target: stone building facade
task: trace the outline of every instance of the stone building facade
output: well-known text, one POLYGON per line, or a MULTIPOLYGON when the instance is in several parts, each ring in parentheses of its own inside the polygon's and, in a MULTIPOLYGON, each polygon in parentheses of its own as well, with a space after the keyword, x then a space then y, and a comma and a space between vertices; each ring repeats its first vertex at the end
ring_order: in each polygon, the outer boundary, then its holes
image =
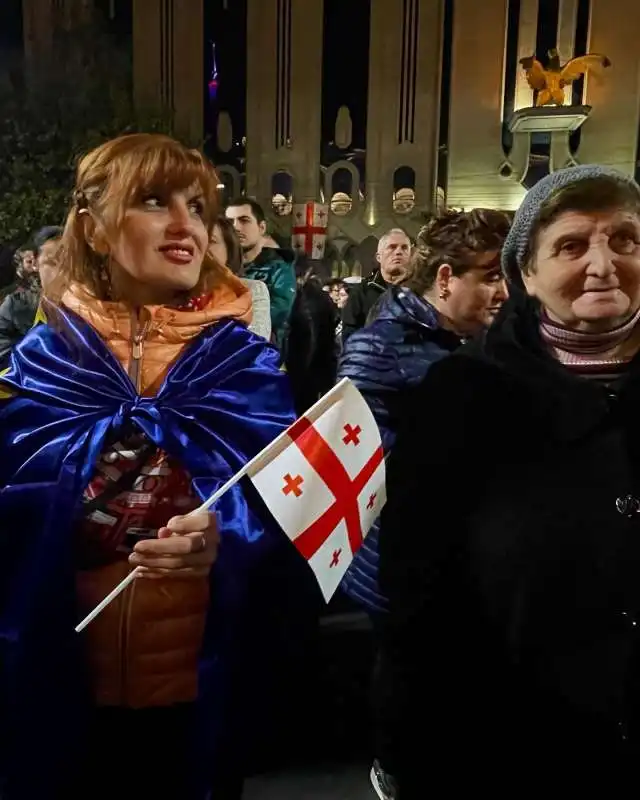
MULTIPOLYGON (((352 272, 367 268, 378 237, 389 228, 402 227, 414 236, 427 215, 440 206, 516 208, 525 192, 544 172, 577 162, 600 162, 636 173, 640 104, 640 50, 636 41, 640 23, 640 1, 629 0, 603 0, 368 0, 368 80, 365 141, 358 158, 352 155, 352 110, 347 103, 336 111, 330 160, 325 155, 322 115, 327 60, 344 58, 344 52, 325 48, 326 0, 228 0, 227 4, 246 1, 246 125, 240 134, 247 146, 241 165, 225 156, 239 126, 228 108, 217 109, 217 165, 226 193, 248 192, 269 210, 273 230, 286 237, 291 229, 291 205, 312 200, 329 206, 329 261, 333 270, 352 272), (562 62, 589 51, 606 54, 613 64, 602 77, 591 75, 565 90, 565 106, 548 112, 530 112, 535 100, 518 60, 534 54, 544 61, 545 49, 557 46, 562 62)), ((178 132, 190 139, 199 138, 204 128, 206 95, 203 70, 206 37, 204 0, 133 0, 133 55, 135 99, 141 108, 172 108, 178 132)), ((89 0, 25 0, 25 43, 33 59, 47 45, 47 15, 81 14, 89 0)))

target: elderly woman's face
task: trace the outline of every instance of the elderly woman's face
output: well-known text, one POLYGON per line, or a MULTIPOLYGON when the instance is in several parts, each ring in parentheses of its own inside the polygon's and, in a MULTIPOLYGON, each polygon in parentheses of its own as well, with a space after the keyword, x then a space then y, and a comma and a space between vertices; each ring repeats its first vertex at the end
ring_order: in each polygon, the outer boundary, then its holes
POLYGON ((552 319, 573 329, 588 332, 608 330, 623 322, 640 308, 640 220, 636 214, 619 210, 593 213, 568 211, 562 214, 539 234, 531 273, 523 277, 528 293, 538 298, 552 319))

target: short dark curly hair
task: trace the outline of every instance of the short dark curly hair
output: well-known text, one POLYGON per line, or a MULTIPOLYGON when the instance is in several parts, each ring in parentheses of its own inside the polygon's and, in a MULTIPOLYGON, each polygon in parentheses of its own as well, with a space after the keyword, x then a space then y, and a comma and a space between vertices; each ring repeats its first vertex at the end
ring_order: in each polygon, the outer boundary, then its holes
POLYGON ((266 221, 265 213, 261 205, 253 198, 245 195, 241 195, 233 198, 226 204, 226 208, 248 206, 250 207, 252 215, 259 224, 266 221))
POLYGON ((436 216, 423 227, 418 234, 414 251, 411 276, 406 285, 416 293, 422 295, 433 287, 440 267, 444 264, 450 265, 454 276, 459 277, 474 267, 474 256, 493 251, 500 251, 510 228, 513 216, 510 212, 491 209, 477 208, 469 211, 460 211, 448 210, 436 216))

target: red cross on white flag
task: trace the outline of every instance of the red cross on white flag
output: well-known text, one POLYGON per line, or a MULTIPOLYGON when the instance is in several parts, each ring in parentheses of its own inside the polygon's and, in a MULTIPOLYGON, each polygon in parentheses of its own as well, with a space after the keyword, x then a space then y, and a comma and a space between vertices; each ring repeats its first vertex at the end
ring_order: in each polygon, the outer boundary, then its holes
POLYGON ((293 208, 294 224, 292 228, 292 245, 295 250, 305 253, 314 259, 320 259, 324 257, 327 234, 328 218, 328 206, 310 201, 302 204, 295 204, 293 208))
POLYGON ((249 468, 247 472, 272 514, 314 571, 324 597, 328 601, 336 590, 353 557, 385 503, 385 466, 380 434, 370 409, 356 388, 348 379, 344 379, 270 446, 249 468))

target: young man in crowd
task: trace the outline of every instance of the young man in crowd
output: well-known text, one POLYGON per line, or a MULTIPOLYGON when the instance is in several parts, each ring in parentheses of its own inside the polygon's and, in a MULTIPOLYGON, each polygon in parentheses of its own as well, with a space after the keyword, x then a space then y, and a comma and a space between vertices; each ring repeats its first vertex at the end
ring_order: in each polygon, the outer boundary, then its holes
POLYGON ((271 310, 272 336, 277 346, 282 346, 296 293, 296 277, 294 267, 295 257, 293 251, 265 246, 266 221, 263 209, 256 201, 248 197, 239 197, 229 203, 226 209, 226 217, 232 221, 242 247, 246 278, 263 281, 269 289, 271 310))

